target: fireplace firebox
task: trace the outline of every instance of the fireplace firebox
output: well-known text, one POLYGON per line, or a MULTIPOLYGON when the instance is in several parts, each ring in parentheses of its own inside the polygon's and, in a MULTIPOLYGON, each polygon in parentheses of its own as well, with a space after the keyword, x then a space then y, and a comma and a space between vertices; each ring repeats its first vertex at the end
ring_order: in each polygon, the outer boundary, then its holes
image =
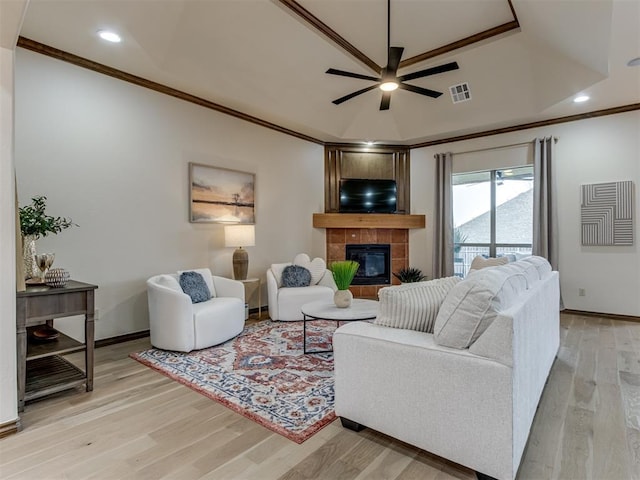
POLYGON ((360 266, 351 285, 386 285, 391 284, 391 279, 390 244, 345 244, 346 252, 346 259, 358 262, 360 266))

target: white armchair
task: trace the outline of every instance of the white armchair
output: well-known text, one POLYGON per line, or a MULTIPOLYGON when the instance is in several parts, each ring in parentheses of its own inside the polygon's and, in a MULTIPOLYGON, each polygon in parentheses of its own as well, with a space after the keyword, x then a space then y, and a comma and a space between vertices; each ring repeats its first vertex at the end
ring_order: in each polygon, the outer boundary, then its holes
POLYGON ((333 301, 334 293, 337 289, 331 271, 326 269, 326 265, 322 259, 316 258, 312 262, 306 254, 299 254, 293 262, 276 264, 272 264, 266 273, 269 315, 272 320, 289 321, 296 321, 304 319, 301 310, 303 304, 313 301, 320 300, 333 301), (285 267, 293 264, 300 265, 310 270, 312 274, 312 280, 311 285, 304 287, 283 287, 281 277, 285 267))
POLYGON ((225 342, 243 331, 245 319, 245 308, 244 287, 241 282, 213 275, 209 269, 194 270, 202 275, 213 297, 205 302, 193 304, 189 295, 185 294, 179 284, 180 273, 158 275, 147 280, 151 343, 155 348, 187 352, 212 346, 225 342))

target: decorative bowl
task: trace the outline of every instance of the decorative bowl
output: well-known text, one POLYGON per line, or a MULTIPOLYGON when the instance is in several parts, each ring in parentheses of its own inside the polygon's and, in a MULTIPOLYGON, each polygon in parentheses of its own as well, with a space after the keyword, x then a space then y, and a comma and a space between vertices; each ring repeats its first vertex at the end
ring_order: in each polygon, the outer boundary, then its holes
POLYGON ((46 273, 45 278, 45 282, 47 286, 54 287, 61 287, 65 286, 68 281, 70 277, 70 273, 66 270, 62 268, 52 268, 46 273))

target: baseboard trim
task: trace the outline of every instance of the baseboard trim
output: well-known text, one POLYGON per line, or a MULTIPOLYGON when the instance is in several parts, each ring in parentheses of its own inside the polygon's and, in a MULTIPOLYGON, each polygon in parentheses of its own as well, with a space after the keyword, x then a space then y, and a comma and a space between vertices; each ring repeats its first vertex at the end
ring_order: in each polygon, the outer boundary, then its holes
POLYGON ((16 420, 2 424, 0 424, 0 439, 8 436, 19 432, 22 428, 20 418, 17 418, 16 420))
POLYGON ((563 313, 587 316, 602 317, 611 319, 616 320, 627 321, 640 323, 640 317, 638 316, 604 313, 566 309, 561 312, 563 313))
POLYGON ((142 330, 144 331, 135 332, 107 338, 98 340, 95 341, 95 347, 98 348, 108 346, 147 337, 151 334, 149 330, 142 330))

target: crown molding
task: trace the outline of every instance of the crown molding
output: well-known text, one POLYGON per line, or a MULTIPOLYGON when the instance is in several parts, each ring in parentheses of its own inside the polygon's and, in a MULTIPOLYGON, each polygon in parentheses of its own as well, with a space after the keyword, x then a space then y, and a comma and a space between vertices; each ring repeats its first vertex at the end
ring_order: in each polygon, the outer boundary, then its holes
POLYGON ((17 46, 87 69, 139 86, 183 100, 267 128, 304 140, 321 145, 325 143, 318 139, 267 121, 191 94, 173 88, 93 61, 21 36, 18 40, 17 46))

